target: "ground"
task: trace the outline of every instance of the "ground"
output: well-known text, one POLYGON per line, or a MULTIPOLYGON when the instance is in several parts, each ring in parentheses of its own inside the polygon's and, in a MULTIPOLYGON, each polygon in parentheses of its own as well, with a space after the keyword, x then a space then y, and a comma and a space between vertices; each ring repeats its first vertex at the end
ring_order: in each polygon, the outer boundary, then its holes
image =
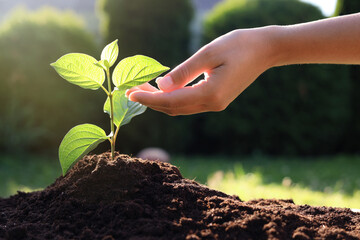
POLYGON ((178 169, 170 164, 147 161, 117 154, 115 161, 109 161, 109 153, 99 155, 91 155, 84 158, 64 177, 60 177, 52 185, 41 191, 29 193, 19 193, 9 198, 0 199, 0 238, 15 239, 26 239, 30 238, 41 239, 160 239, 360 239, 360 215, 347 209, 295 205, 291 200, 260 200, 244 202, 238 198, 209 188, 194 181, 183 178, 178 169))

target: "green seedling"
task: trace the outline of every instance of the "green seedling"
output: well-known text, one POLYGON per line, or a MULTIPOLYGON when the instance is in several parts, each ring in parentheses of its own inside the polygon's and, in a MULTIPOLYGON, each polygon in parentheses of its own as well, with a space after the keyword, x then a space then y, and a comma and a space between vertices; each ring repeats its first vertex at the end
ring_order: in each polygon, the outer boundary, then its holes
POLYGON ((114 69, 111 79, 110 73, 110 69, 116 61, 118 56, 118 51, 117 39, 104 48, 99 61, 88 55, 80 53, 72 53, 64 55, 55 62, 51 64, 60 76, 69 82, 85 89, 96 90, 101 88, 107 94, 107 99, 104 105, 104 112, 109 114, 110 118, 110 126, 111 132, 107 136, 104 130, 97 126, 92 124, 82 124, 74 127, 66 134, 61 143, 59 149, 59 158, 62 169, 63 175, 80 159, 99 145, 103 141, 109 140, 111 147, 111 158, 114 159, 115 144, 120 127, 130 122, 132 118, 144 112, 147 108, 139 103, 128 100, 125 95, 125 91, 130 88, 143 84, 155 78, 169 69, 153 59, 145 56, 139 55, 126 58, 120 61, 114 69), (107 89, 103 85, 107 78, 107 89), (116 86, 113 89, 111 82, 116 86))

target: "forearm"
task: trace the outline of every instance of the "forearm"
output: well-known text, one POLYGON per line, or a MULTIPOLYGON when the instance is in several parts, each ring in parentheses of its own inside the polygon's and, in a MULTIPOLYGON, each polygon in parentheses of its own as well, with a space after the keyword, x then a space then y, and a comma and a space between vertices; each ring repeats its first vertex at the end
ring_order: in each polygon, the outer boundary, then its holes
POLYGON ((360 14, 354 14, 345 16, 326 19, 313 22, 288 26, 273 27, 274 33, 272 38, 273 46, 273 66, 279 66, 292 64, 313 63, 348 64, 360 64, 360 14))

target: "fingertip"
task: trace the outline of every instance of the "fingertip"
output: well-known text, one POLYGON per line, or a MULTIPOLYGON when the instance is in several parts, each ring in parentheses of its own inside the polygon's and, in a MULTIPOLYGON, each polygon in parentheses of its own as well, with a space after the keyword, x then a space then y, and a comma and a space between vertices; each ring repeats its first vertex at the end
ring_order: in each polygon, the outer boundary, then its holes
POLYGON ((137 102, 136 95, 135 93, 137 92, 130 92, 127 97, 129 97, 127 98, 131 101, 137 102))
POLYGON ((125 96, 129 98, 129 96, 132 92, 140 90, 137 86, 136 87, 132 87, 132 88, 126 90, 125 92, 125 96))
POLYGON ((165 92, 167 92, 171 91, 175 89, 174 82, 171 76, 169 75, 166 76, 162 78, 158 78, 156 81, 157 85, 158 85, 159 89, 165 92))
POLYGON ((163 77, 158 77, 158 79, 157 77, 155 81, 156 83, 157 85, 159 80, 160 81, 163 77))
POLYGON ((144 98, 146 98, 147 93, 146 91, 138 90, 139 91, 135 91, 130 93, 128 99, 129 97, 129 100, 136 102, 143 103, 144 98))
POLYGON ((130 94, 131 89, 127 89, 125 92, 125 95, 128 99, 130 94))

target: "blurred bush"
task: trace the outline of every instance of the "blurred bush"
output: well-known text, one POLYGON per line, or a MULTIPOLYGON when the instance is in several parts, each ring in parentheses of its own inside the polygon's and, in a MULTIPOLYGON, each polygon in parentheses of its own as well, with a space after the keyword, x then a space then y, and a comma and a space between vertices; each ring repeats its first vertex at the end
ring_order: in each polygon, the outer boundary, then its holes
MULTIPOLYGON (((323 65, 298 65, 272 69, 266 72, 223 112, 205 115, 200 119, 201 123, 197 142, 201 142, 204 146, 202 151, 233 153, 249 153, 258 151, 269 154, 321 154, 339 152, 346 127, 349 122, 350 111, 349 104, 350 81, 349 76, 349 70, 347 66, 323 65)), ((203 42, 206 43, 234 29, 256 27, 275 24, 286 25, 315 20, 324 18, 319 9, 306 3, 295 0, 228 0, 218 5, 206 18, 204 24, 203 42)))
MULTIPOLYGON (((360 153, 360 140, 359 142, 360 136, 360 93, 359 95, 360 89, 360 66, 356 65, 350 66, 351 86, 351 121, 348 127, 345 138, 343 142, 343 148, 347 151, 360 153)), ((336 15, 343 15, 355 13, 360 13, 360 1, 346 0, 338 0, 337 4, 336 15)))
POLYGON ((102 29, 107 43, 119 38, 119 53, 121 58, 139 54, 147 55, 158 60, 165 65, 172 67, 184 60, 188 55, 190 36, 190 24, 193 13, 192 5, 190 0, 154 0, 150 1, 146 0, 99 0, 99 7, 102 18, 102 29))
POLYGON ((96 115, 102 115, 102 103, 105 97, 99 99, 98 94, 72 85, 59 77, 49 64, 55 61, 64 54, 72 52, 81 52, 93 55, 98 52, 92 36, 84 28, 83 21, 70 12, 65 13, 49 8, 44 8, 33 13, 25 9, 16 9, 0 27, 0 102, 0 149, 9 151, 34 150, 46 151, 58 146, 62 138, 70 128, 79 123, 98 121, 96 115))
POLYGON ((346 0, 337 0, 337 2, 335 14, 337 15, 341 15, 357 13, 360 11, 360 1, 346 0))

